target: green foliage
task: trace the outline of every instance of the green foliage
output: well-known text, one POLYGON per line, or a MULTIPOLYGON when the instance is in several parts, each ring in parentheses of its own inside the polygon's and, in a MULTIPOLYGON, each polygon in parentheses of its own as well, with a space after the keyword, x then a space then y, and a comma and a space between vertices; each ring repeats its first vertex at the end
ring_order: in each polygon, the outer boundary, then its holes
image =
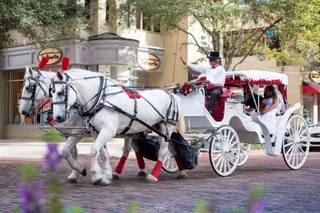
POLYGON ((128 210, 128 213, 137 213, 139 208, 140 208, 140 203, 137 201, 133 201, 131 202, 130 202, 128 210))
POLYGON ((64 141, 65 138, 56 130, 55 129, 51 129, 47 131, 41 136, 42 140, 43 140, 47 142, 57 142, 64 141))
POLYGON ((0 2, 0 48, 9 44, 10 42, 10 33, 14 31, 21 33, 32 40, 31 41, 38 45, 43 45, 56 40, 60 40, 78 38, 81 30, 87 29, 88 24, 85 15, 88 11, 74 0, 60 0, 50 1, 28 0, 13 1, 9 0, 4 0, 0 2))
POLYGON ((38 177, 38 169, 34 166, 31 164, 25 164, 20 168, 19 172, 20 176, 24 179, 29 181, 33 181, 37 179, 38 177))
POLYGON ((205 202, 202 200, 198 200, 196 203, 195 207, 193 211, 193 213, 209 213, 209 211, 207 207, 205 202))
POLYGON ((225 69, 234 68, 245 60, 246 57, 253 54, 262 53, 274 58, 282 65, 293 63, 303 65, 311 64, 319 61, 320 26, 319 21, 320 1, 316 0, 305 0, 293 1, 289 0, 279 1, 259 1, 253 0, 249 1, 235 0, 231 0, 226 3, 222 3, 225 1, 205 0, 149 0, 147 4, 145 0, 126 0, 120 6, 122 17, 132 16, 138 12, 158 21, 164 26, 171 28, 177 28, 190 35, 194 40, 194 45, 198 46, 199 51, 204 53, 211 49, 218 50, 224 53, 225 59, 225 69), (210 44, 200 43, 192 33, 188 31, 188 26, 196 22, 199 23, 203 32, 209 36, 210 44), (280 42, 280 46, 270 50, 269 45, 275 41, 271 39, 275 39, 280 42), (244 57, 233 67, 231 67, 232 59, 237 56, 244 57), (266 33, 268 29, 274 32, 273 38, 268 37, 266 33), (224 43, 220 43, 222 35, 224 43), (186 25, 186 17, 189 17, 188 22, 186 25))
POLYGON ((64 212, 69 213, 84 213, 84 210, 78 207, 73 207, 66 209, 66 211, 64 212))
POLYGON ((255 201, 257 201, 261 199, 263 195, 267 192, 267 190, 266 186, 262 185, 260 186, 255 186, 250 189, 250 200, 255 201))

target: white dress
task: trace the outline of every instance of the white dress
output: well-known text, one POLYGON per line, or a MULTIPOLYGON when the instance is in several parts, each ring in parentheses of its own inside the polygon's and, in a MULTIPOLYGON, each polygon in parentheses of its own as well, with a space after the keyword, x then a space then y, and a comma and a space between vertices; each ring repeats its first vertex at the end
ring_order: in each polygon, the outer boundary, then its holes
MULTIPOLYGON (((277 119, 276 118, 276 114, 278 109, 277 107, 272 110, 260 116, 260 119, 262 123, 266 126, 269 131, 269 133, 275 135, 276 131, 276 123, 277 119)), ((272 97, 267 99, 263 99, 263 101, 262 101, 266 106, 266 108, 270 107, 272 105, 273 101, 272 97)))

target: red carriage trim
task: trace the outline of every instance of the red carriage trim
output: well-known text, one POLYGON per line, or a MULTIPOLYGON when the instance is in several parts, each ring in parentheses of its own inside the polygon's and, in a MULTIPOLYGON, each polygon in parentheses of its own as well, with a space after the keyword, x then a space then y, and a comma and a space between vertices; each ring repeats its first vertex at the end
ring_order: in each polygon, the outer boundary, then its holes
POLYGON ((47 64, 49 60, 47 56, 43 56, 41 59, 41 60, 38 65, 39 70, 44 70, 44 69, 47 64))
POLYGON ((225 85, 231 85, 239 86, 248 84, 257 85, 283 85, 283 84, 280 79, 269 80, 265 79, 254 80, 252 79, 247 79, 243 80, 238 77, 232 78, 234 77, 230 77, 226 79, 226 81, 225 85))
POLYGON ((124 86, 120 87, 124 90, 122 91, 125 91, 127 95, 128 95, 130 99, 138 99, 142 97, 139 93, 138 91, 133 91, 130 89, 124 86))
POLYGON ((65 71, 69 69, 69 66, 70 58, 66 57, 64 57, 63 56, 62 61, 61 67, 62 71, 65 71))

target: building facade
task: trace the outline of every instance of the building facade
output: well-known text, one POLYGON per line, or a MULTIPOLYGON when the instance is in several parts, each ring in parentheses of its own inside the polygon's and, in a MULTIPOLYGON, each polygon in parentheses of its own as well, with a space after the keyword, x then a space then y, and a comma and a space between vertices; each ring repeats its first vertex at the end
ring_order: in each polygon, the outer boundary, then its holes
MULTIPOLYGON (((90 5, 91 11, 90 20, 94 29, 90 34, 82 36, 84 40, 78 41, 65 41, 54 48, 60 49, 63 55, 70 57, 71 66, 101 72, 110 77, 130 85, 147 87, 160 86, 168 86, 188 81, 188 73, 180 60, 180 56, 190 62, 202 57, 194 46, 185 46, 192 38, 183 32, 174 30, 169 32, 164 31, 160 25, 152 22, 141 14, 135 14, 132 20, 120 25, 116 9, 120 1, 112 0, 79 0, 80 4, 90 5)), ((43 132, 38 128, 39 116, 27 120, 25 125, 20 125, 20 116, 18 112, 18 100, 23 82, 24 73, 26 65, 37 66, 39 53, 44 50, 26 44, 29 40, 13 32, 12 37, 14 41, 13 46, 0 50, 0 139, 21 138, 27 139, 38 138, 43 132)), ((312 122, 318 122, 318 102, 317 93, 313 92, 303 95, 303 82, 304 78, 298 66, 278 67, 275 61, 269 60, 256 56, 249 56, 246 61, 238 66, 237 70, 255 69, 270 70, 287 74, 289 78, 288 99, 290 103, 300 102, 305 103, 305 107, 312 109, 312 122)), ((180 25, 190 29, 200 40, 205 37, 198 26, 189 26, 187 17, 180 25)), ((59 64, 48 66, 48 70, 58 70, 59 64)), ((235 58, 234 63, 241 59, 235 58)))

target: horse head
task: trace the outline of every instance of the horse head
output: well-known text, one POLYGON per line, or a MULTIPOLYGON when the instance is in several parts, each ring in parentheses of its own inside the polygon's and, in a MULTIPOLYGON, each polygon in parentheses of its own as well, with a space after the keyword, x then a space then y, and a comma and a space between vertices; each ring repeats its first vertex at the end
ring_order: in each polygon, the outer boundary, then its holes
POLYGON ((68 117, 69 112, 70 108, 74 105, 77 99, 77 93, 74 87, 72 86, 70 77, 67 75, 61 72, 57 72, 56 76, 52 79, 52 81, 50 89, 50 95, 52 99, 53 105, 53 118, 58 122, 60 123, 65 121, 68 117))
POLYGON ((48 85, 49 80, 41 73, 37 70, 33 70, 30 66, 26 66, 24 78, 24 82, 19 103, 19 113, 24 115, 26 116, 30 116, 35 110, 35 101, 40 100, 44 97, 48 95, 48 85))

